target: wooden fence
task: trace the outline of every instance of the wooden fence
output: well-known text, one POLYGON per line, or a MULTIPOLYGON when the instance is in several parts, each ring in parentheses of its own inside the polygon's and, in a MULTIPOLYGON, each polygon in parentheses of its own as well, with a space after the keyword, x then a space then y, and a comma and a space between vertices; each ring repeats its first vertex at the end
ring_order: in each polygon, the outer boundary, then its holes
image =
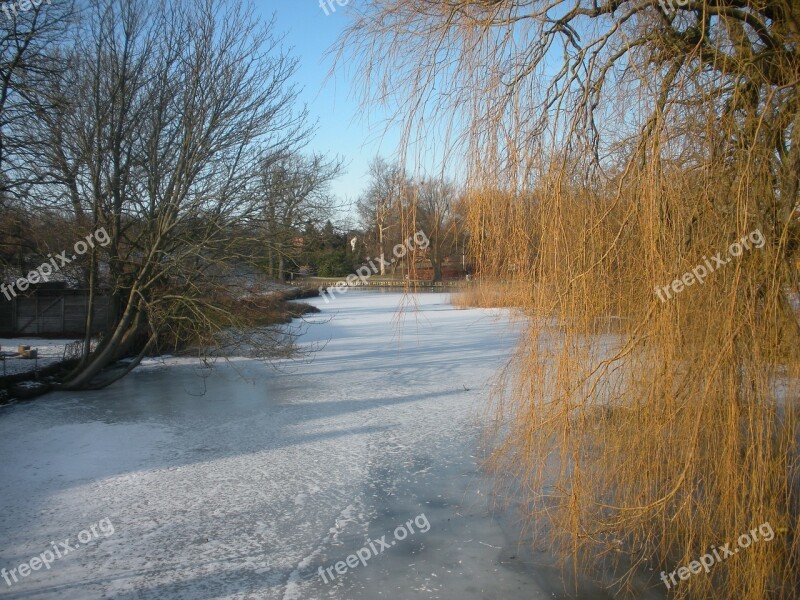
MULTIPOLYGON (((0 335, 7 336, 36 335, 71 336, 84 334, 88 305, 88 293, 84 290, 39 290, 23 296, 19 295, 9 301, 0 295, 0 335)), ((110 298, 106 296, 96 296, 93 311, 93 332, 97 332, 108 326, 110 318, 110 298)))

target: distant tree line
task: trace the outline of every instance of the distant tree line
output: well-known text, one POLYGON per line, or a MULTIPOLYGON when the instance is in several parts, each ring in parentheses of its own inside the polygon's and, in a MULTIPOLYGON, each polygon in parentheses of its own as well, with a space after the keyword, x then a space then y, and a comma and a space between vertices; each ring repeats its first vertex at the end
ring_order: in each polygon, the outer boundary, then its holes
POLYGON ((355 203, 356 223, 341 222, 334 224, 335 204, 327 193, 327 183, 338 174, 341 164, 326 162, 318 157, 308 165, 294 160, 290 169, 284 162, 272 166, 266 174, 263 184, 264 196, 268 198, 263 220, 267 240, 266 253, 262 259, 264 269, 279 280, 304 275, 342 277, 352 273, 368 259, 383 256, 390 260, 394 247, 415 231, 422 230, 431 241, 429 248, 416 252, 412 258, 397 261, 390 267, 380 262, 380 276, 404 276, 418 267, 425 270, 432 281, 442 281, 445 264, 451 265, 451 272, 464 273, 467 266, 466 253, 468 242, 463 225, 463 192, 456 184, 441 178, 414 178, 399 166, 377 156, 370 165, 367 187, 355 203))

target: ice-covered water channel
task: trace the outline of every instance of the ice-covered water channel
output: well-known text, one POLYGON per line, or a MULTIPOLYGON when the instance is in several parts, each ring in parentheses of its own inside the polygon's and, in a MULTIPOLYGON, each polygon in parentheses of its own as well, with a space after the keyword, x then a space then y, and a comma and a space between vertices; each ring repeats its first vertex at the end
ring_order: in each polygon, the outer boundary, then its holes
MULTIPOLYGON (((318 300, 322 313, 311 317, 300 342, 319 346, 311 361, 285 361, 279 370, 241 359, 209 370, 193 363, 152 361, 109 389, 85 394, 58 393, 0 409, 0 566, 10 582, 0 578, 0 597, 32 599, 182 599, 445 598, 564 598, 559 569, 546 566, 549 558, 520 546, 520 530, 513 514, 493 510, 490 480, 480 472, 476 455, 481 418, 493 376, 509 357, 515 338, 503 312, 453 309, 446 294, 420 294, 400 317, 397 307, 409 301, 400 294, 353 293, 340 296, 330 305, 318 300), (371 556, 353 566, 357 551, 371 556)), ((590 589, 583 598, 606 597, 590 589)))

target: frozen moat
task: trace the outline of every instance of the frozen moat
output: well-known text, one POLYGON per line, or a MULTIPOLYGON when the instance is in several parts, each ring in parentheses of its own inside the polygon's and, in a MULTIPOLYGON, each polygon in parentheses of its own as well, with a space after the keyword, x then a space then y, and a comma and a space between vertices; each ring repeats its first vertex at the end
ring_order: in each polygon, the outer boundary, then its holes
MULTIPOLYGON (((278 370, 243 359, 209 369, 194 363, 154 360, 107 390, 83 394, 58 393, 0 409, 0 564, 12 585, 0 578, 0 597, 27 599, 274 599, 355 598, 530 599, 565 597, 558 569, 546 566, 549 558, 519 545, 520 530, 512 515, 494 510, 490 482, 477 467, 479 425, 493 376, 508 358, 515 340, 503 312, 453 309, 446 294, 421 294, 400 314, 397 307, 408 302, 402 295, 353 292, 329 304, 316 300, 323 313, 313 316, 300 341, 320 348, 309 361, 282 362, 278 370), (348 557, 369 547, 370 558, 347 567, 348 557)), ((605 598, 591 589, 583 598, 605 598)))

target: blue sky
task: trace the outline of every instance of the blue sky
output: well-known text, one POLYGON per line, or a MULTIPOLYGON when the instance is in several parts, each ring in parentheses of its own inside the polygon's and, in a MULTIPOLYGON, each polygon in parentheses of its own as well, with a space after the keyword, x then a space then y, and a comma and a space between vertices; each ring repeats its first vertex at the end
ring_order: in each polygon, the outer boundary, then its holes
MULTIPOLYGON (((398 137, 396 133, 384 135, 382 126, 371 126, 359 106, 358 99, 350 92, 351 82, 341 72, 326 82, 326 77, 333 63, 333 56, 329 51, 346 25, 348 19, 345 8, 336 6, 336 11, 326 16, 317 0, 261 0, 257 5, 267 19, 274 13, 276 20, 276 33, 285 35, 284 43, 301 62, 294 81, 302 88, 299 100, 308 106, 312 121, 317 123, 318 131, 306 150, 341 156, 345 159, 347 172, 333 184, 333 192, 342 200, 354 201, 366 186, 368 164, 377 153, 391 159, 396 152, 398 137)), ((370 121, 375 122, 374 113, 370 121)))

